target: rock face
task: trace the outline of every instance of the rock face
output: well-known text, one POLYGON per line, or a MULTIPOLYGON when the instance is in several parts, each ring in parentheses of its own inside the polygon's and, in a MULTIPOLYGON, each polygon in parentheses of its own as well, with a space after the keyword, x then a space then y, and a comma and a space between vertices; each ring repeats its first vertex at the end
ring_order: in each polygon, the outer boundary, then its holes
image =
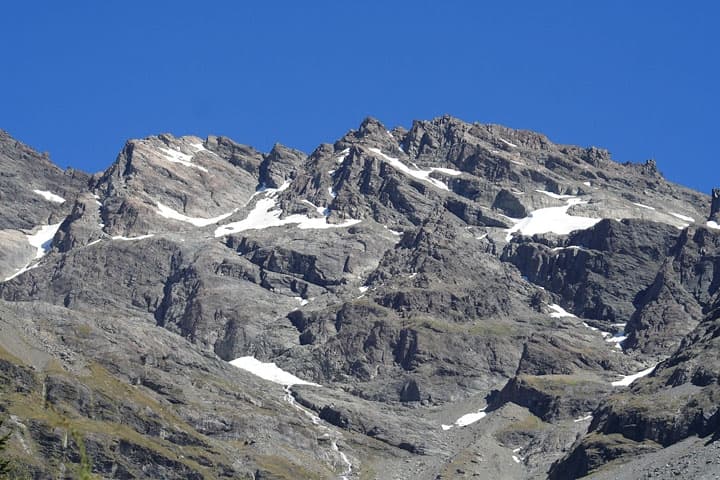
POLYGON ((567 478, 637 471, 665 450, 705 458, 706 450, 696 439, 718 437, 717 344, 720 232, 703 219, 717 220, 719 200, 667 182, 654 162, 617 164, 606 150, 555 144, 542 134, 492 125, 471 124, 446 116, 390 130, 371 117, 332 144, 321 144, 309 155, 277 143, 267 154, 223 137, 174 137, 168 134, 128 141, 113 164, 96 176, 58 169, 44 156, 0 132, 0 408, 13 432, 9 451, 20 477, 77 478, 83 463, 104 478, 413 478, 567 478))
POLYGON ((37 233, 41 226, 61 222, 70 212, 76 197, 86 190, 91 177, 84 173, 70 169, 63 171, 51 162, 46 154, 41 154, 14 139, 4 131, 0 129, 0 164, 2 168, 0 175, 0 235, 3 247, 0 252, 0 279, 4 279, 31 263, 35 259, 37 248, 30 245, 27 236, 37 233))
POLYGON ((709 221, 713 221, 720 224, 720 188, 714 188, 712 191, 712 195, 711 208, 710 212, 709 221))
POLYGON ((674 354, 656 367, 650 375, 634 383, 629 391, 615 393, 602 402, 595 412, 588 436, 580 440, 571 453, 551 469, 551 478, 575 478, 600 468, 606 463, 615 459, 632 457, 639 451, 671 446, 694 435, 715 440, 720 436, 720 409, 718 405, 720 366, 716 352, 720 330, 720 309, 716 308, 685 338, 674 354), (610 446, 619 444, 624 445, 622 451, 610 446))
POLYGON ((528 279, 561 296, 565 305, 569 305, 583 317, 605 322, 609 328, 613 323, 621 323, 632 315, 636 306, 634 302, 639 292, 649 285, 678 237, 677 229, 669 225, 641 220, 630 219, 619 222, 611 219, 605 219, 588 229, 571 234, 564 242, 556 246, 530 240, 522 243, 510 243, 503 254, 503 259, 516 265, 528 279))

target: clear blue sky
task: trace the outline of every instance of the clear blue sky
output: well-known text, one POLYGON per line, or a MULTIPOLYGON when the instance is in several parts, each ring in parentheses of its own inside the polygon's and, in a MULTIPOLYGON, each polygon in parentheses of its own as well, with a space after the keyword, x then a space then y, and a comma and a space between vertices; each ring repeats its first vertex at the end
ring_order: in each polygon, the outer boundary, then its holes
POLYGON ((642 161, 653 156, 669 179, 706 191, 720 184, 717 149, 720 103, 720 6, 715 1, 525 1, 499 2, 467 1, 211 1, 29 1, 5 2, 0 8, 0 36, 3 68, 0 74, 0 128, 40 150, 49 152, 56 163, 98 172, 112 162, 125 140, 163 132, 177 134, 220 134, 267 151, 275 141, 310 152, 321 142, 331 142, 372 115, 390 127, 449 113, 462 119, 541 131, 557 142, 608 147, 618 161, 642 161))

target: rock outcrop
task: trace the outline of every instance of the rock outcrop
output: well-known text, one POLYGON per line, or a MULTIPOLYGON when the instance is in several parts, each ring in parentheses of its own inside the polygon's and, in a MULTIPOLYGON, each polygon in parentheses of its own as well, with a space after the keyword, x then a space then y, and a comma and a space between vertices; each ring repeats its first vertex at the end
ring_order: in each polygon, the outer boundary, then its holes
POLYGON ((714 188, 712 191, 712 199, 711 204, 710 215, 708 219, 709 221, 713 221, 720 224, 720 188, 714 188))

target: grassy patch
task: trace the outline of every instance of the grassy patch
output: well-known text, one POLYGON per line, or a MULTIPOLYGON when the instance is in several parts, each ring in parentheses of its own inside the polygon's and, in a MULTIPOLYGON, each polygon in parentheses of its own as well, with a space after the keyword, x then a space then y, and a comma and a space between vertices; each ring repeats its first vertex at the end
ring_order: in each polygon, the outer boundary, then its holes
POLYGON ((336 475, 332 473, 327 475, 316 472, 312 472, 304 468, 290 462, 288 459, 278 455, 263 455, 256 457, 257 464, 263 469, 269 472, 275 476, 289 480, 301 479, 315 480, 319 480, 327 478, 332 478, 336 475))
POLYGON ((503 429, 504 431, 513 432, 528 432, 542 430, 548 427, 548 424, 544 422, 539 418, 534 415, 528 415, 520 421, 514 422, 503 429))
POLYGON ((17 357, 13 355, 6 350, 0 345, 0 359, 5 360, 14 364, 19 365, 25 365, 25 363, 17 357))

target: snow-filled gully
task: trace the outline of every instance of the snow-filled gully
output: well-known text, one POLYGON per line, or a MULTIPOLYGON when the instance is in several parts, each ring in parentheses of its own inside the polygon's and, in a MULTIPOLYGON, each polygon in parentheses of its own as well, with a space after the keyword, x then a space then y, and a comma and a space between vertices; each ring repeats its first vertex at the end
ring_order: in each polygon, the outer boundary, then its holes
POLYGON ((265 380, 285 386, 283 400, 296 410, 300 412, 310 420, 317 430, 322 432, 322 438, 329 439, 332 455, 339 459, 343 470, 339 477, 342 480, 350 480, 353 470, 353 465, 348 456, 338 446, 337 441, 343 438, 342 433, 329 426, 312 411, 297 403, 291 391, 292 385, 305 385, 321 387, 321 385, 303 380, 290 373, 283 370, 271 362, 263 363, 251 356, 237 358, 229 362, 232 365, 248 372, 265 380))

